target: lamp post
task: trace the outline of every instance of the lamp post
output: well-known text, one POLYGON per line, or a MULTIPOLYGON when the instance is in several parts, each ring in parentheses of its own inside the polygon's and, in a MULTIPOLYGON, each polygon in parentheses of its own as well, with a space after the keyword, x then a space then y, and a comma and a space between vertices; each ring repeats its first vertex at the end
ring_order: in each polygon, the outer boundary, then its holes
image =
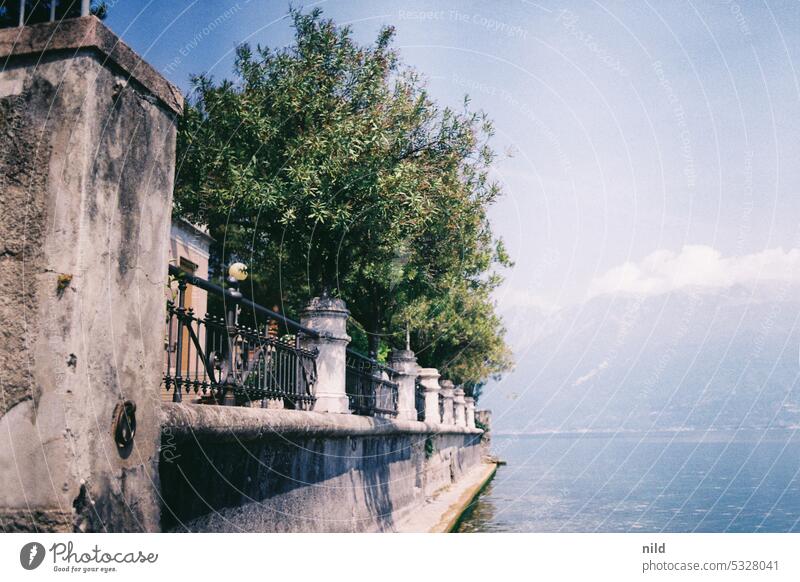
POLYGON ((177 331, 175 349, 176 358, 175 359, 175 381, 173 389, 173 402, 180 403, 182 400, 182 393, 183 389, 182 382, 182 372, 183 350, 184 318, 186 313, 185 304, 185 299, 187 284, 185 279, 178 279, 178 307, 176 311, 177 315, 177 331))
POLYGON ((239 289, 240 283, 248 277, 247 265, 237 262, 230 265, 228 270, 227 287, 225 294, 225 315, 227 338, 226 352, 223 364, 221 388, 222 405, 236 405, 235 389, 238 385, 237 372, 239 354, 237 353, 238 323, 238 316, 239 304, 242 298, 242 294, 239 289))

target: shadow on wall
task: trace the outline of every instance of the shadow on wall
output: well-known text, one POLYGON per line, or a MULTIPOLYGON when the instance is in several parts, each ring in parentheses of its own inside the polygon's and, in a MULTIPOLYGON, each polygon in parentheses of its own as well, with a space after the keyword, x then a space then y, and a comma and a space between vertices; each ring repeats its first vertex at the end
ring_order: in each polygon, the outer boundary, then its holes
POLYGON ((414 492, 404 492, 403 483, 391 483, 390 466, 412 464, 412 448, 419 448, 420 436, 388 437, 307 438, 276 435, 259 441, 212 443, 185 439, 173 444, 176 448, 160 461, 160 477, 163 497, 162 530, 259 531, 360 531, 366 529, 388 530, 393 526, 394 499, 403 500, 414 492))
POLYGON ((426 496, 454 481, 479 458, 478 435, 442 434, 433 437, 436 449, 431 455, 426 449, 426 434, 396 434, 367 436, 316 437, 274 434, 251 441, 202 442, 194 435, 176 437, 167 431, 162 437, 162 451, 159 466, 162 496, 162 531, 337 532, 392 531, 398 516, 424 503, 426 496))

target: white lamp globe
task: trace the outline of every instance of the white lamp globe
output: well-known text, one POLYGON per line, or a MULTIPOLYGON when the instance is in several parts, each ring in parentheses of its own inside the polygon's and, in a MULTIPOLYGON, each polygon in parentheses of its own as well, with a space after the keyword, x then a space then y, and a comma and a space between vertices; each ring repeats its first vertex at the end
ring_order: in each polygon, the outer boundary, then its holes
POLYGON ((230 265, 228 272, 229 276, 232 277, 238 281, 243 281, 247 278, 248 274, 248 266, 241 262, 237 262, 230 265))

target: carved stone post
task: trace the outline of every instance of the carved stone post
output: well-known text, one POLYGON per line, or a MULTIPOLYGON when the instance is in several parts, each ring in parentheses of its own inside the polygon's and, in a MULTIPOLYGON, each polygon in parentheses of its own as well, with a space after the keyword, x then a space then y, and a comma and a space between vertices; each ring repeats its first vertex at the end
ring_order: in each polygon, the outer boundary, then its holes
POLYGON ((425 422, 437 424, 441 423, 441 418, 439 412, 439 394, 440 388, 438 380, 440 376, 437 369, 433 368, 421 368, 418 372, 420 382, 424 389, 425 405, 425 422))
POLYGON ((182 94, 94 17, 87 17, 0 30, 0 163, 0 317, 4 333, 0 346, 3 397, 0 401, 0 523, 6 531, 158 531, 160 521, 157 462, 161 428, 159 387, 165 364, 165 300, 175 159, 176 124, 183 107, 182 94))
POLYGON ((443 397, 443 407, 442 424, 454 424, 454 386, 451 380, 440 380, 441 393, 443 397))
POLYGON ((454 421, 457 426, 467 426, 466 417, 466 411, 465 392, 461 387, 457 387, 454 391, 454 421))
POLYGON ((417 413, 415 405, 415 390, 416 380, 419 368, 416 362, 416 358, 413 351, 408 349, 402 350, 392 351, 389 360, 389 366, 399 373, 394 379, 398 384, 398 419, 417 420, 417 413))
POLYGON ((349 313, 343 300, 325 295, 310 300, 301 315, 301 324, 320 333, 318 338, 303 337, 302 346, 308 349, 318 348, 318 354, 316 362, 317 372, 317 381, 315 387, 315 402, 312 410, 320 412, 350 413, 346 391, 346 348, 351 339, 346 332, 346 324, 349 313))
POLYGON ((475 398, 467 396, 465 398, 465 404, 466 426, 470 428, 476 428, 475 419, 475 398))

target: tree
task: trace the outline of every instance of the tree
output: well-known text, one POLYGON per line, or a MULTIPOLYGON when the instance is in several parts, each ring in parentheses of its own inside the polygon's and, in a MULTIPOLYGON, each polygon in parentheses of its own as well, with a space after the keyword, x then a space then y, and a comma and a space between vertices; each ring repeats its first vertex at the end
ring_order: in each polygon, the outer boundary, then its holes
POLYGON ((468 396, 478 397, 487 378, 491 376, 497 377, 512 365, 511 353, 504 340, 504 329, 501 320, 495 311, 489 296, 492 285, 476 287, 466 282, 462 286, 443 297, 438 302, 425 305, 422 311, 428 323, 416 326, 416 332, 412 335, 419 363, 424 367, 435 367, 455 383, 463 386, 468 396))
MULTIPOLYGON (((412 327, 416 337, 431 336, 437 356, 453 355, 466 372, 476 353, 465 347, 466 330, 485 329, 484 346, 493 345, 489 337, 502 344, 502 328, 488 296, 499 279, 490 273, 492 266, 509 264, 501 245, 492 237, 485 211, 501 192, 487 177, 494 154, 487 144, 493 130, 485 114, 470 111, 467 99, 460 111, 440 107, 430 99, 416 71, 402 65, 391 45, 394 29, 384 28, 372 46, 358 46, 347 27, 338 27, 315 10, 307 14, 292 10, 296 43, 285 49, 239 46, 235 63, 236 80, 217 82, 203 74, 192 79, 195 90, 180 124, 175 202, 178 215, 208 225, 217 243, 212 250, 218 268, 235 257, 249 262, 254 278, 250 292, 261 302, 285 305, 284 311, 296 311, 309 296, 327 290, 345 299, 354 319, 353 334, 366 336, 369 350, 378 353, 382 346, 402 344, 406 327, 412 327), (447 311, 454 318, 459 304, 469 305, 475 323, 464 320, 447 335, 437 337, 433 327, 447 311)), ((478 380, 507 366, 508 358, 493 357, 474 369, 478 380)))

